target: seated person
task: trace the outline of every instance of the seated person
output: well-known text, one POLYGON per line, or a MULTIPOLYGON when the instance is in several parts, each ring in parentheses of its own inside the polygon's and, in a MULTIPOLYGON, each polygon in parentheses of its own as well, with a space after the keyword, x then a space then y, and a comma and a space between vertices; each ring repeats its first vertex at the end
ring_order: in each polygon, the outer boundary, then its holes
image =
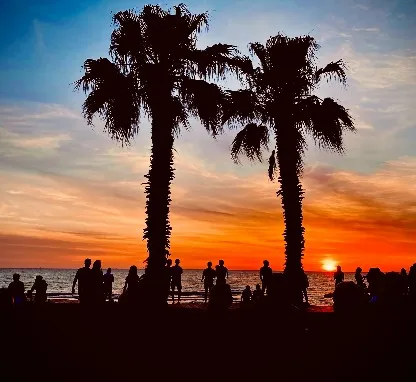
POLYGON ((230 284, 218 283, 212 288, 209 299, 209 309, 222 310, 227 309, 232 306, 233 299, 231 289, 229 285, 230 284))
POLYGON ((262 289, 260 285, 261 284, 256 284, 256 288, 253 292, 252 295, 252 301, 255 303, 260 302, 264 296, 263 290, 262 289))
POLYGON ((249 304, 251 301, 252 297, 252 293, 249 285, 247 285, 243 291, 241 297, 241 303, 245 305, 249 304))
POLYGON ((33 285, 28 294, 29 294, 30 298, 34 290, 36 291, 35 298, 35 303, 42 303, 46 302, 47 298, 47 287, 48 285, 42 276, 38 275, 37 277, 36 275, 35 281, 33 285))

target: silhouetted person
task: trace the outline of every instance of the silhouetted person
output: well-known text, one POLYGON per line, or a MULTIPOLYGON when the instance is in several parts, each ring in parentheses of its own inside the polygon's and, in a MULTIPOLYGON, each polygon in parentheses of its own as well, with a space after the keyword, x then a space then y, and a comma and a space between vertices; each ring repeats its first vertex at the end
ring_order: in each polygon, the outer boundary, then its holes
POLYGON ((405 297, 403 293, 403 278, 401 274, 397 272, 387 272, 384 276, 382 301, 383 305, 393 311, 397 311, 401 307, 405 300, 405 297))
POLYGON ((216 267, 216 283, 226 283, 226 279, 228 279, 228 270, 224 265, 224 260, 219 260, 219 264, 216 267))
POLYGON ((341 282, 336 285, 333 297, 334 305, 334 310, 337 314, 348 315, 353 314, 359 311, 362 307, 364 302, 363 297, 362 290, 352 281, 348 281, 346 282, 341 282))
POLYGON ((402 294, 405 296, 407 296, 408 292, 408 276, 405 268, 402 268, 400 274, 402 282, 402 294))
POLYGON ((370 296, 370 302, 374 303, 378 301, 380 298, 383 292, 383 277, 384 275, 379 268, 370 268, 368 272, 366 277, 368 284, 368 292, 370 296))
POLYGON ((72 292, 74 295, 75 291, 75 286, 78 281, 78 289, 79 301, 83 304, 87 304, 91 302, 92 293, 91 276, 91 268, 90 270, 91 263, 91 259, 86 258, 84 262, 84 267, 79 269, 77 271, 73 281, 72 292))
POLYGON ((101 260, 96 260, 93 264, 93 266, 91 270, 92 286, 93 299, 94 303, 100 303, 104 302, 104 294, 103 275, 101 267, 101 260))
POLYGON ((344 281, 344 272, 342 272, 341 267, 342 266, 337 266, 337 270, 334 274, 335 286, 336 286, 340 283, 344 281))
POLYGON ((34 299, 35 303, 45 303, 47 299, 47 287, 48 285, 42 276, 38 275, 37 277, 36 275, 35 281, 31 289, 30 290, 30 296, 32 295, 33 291, 36 291, 35 297, 34 299))
POLYGON ((106 273, 105 273, 103 277, 104 289, 104 300, 107 300, 112 301, 112 286, 114 281, 114 277, 112 273, 112 269, 110 268, 108 268, 106 273))
POLYGON ((412 304, 416 305, 416 263, 410 267, 407 279, 408 281, 408 291, 410 300, 412 304))
POLYGON ((212 267, 212 262, 207 262, 207 267, 203 272, 201 281, 205 282, 204 283, 204 288, 205 292, 204 296, 205 302, 207 302, 208 294, 211 290, 214 285, 214 278, 216 277, 216 273, 214 269, 212 267))
POLYGON ((136 266, 135 267, 134 265, 130 267, 128 274, 125 280, 125 284, 123 288, 123 293, 125 293, 129 302, 132 302, 136 300, 137 296, 137 292, 140 278, 138 274, 138 270, 136 266))
POLYGON ((302 292, 306 305, 309 305, 308 295, 307 290, 309 287, 309 282, 308 278, 306 274, 302 269, 301 271, 301 275, 302 281, 301 279, 302 285, 302 292))
POLYGON ((217 283, 212 289, 209 298, 209 308, 215 311, 219 311, 219 312, 227 310, 231 306, 233 301, 231 289, 229 285, 225 283, 217 283))
POLYGON ((256 287, 252 294, 252 300, 254 303, 258 303, 259 302, 263 299, 264 295, 264 293, 260 285, 261 284, 256 284, 256 287))
POLYGON ((182 267, 179 266, 181 260, 177 259, 175 260, 175 264, 176 265, 171 268, 171 281, 172 299, 173 303, 174 301, 174 293, 176 288, 178 291, 178 302, 180 302, 181 296, 181 292, 182 288, 181 279, 183 271, 182 267))
POLYGON ((20 274, 15 273, 17 274, 13 274, 13 280, 9 285, 8 289, 15 305, 19 305, 23 304, 26 300, 24 283, 20 280, 20 274))
POLYGON ((269 266, 269 262, 268 260, 264 260, 263 262, 264 266, 260 268, 260 281, 261 279, 263 293, 266 291, 271 280, 272 275, 273 273, 271 267, 269 266))
POLYGON ((241 297, 241 303, 244 305, 249 305, 252 299, 252 294, 251 289, 249 285, 247 285, 243 291, 241 297))
POLYGON ((364 282, 364 277, 362 274, 362 268, 358 267, 357 266, 356 270, 354 278, 355 278, 356 283, 361 289, 365 289, 366 287, 365 283, 364 282))

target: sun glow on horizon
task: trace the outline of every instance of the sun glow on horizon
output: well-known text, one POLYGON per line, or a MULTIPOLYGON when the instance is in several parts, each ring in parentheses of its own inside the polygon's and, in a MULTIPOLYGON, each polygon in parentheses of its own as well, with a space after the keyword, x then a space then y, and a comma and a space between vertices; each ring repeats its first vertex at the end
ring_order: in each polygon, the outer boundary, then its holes
POLYGON ((322 269, 329 272, 331 271, 335 271, 337 263, 334 260, 330 259, 325 259, 321 261, 322 265, 322 269))

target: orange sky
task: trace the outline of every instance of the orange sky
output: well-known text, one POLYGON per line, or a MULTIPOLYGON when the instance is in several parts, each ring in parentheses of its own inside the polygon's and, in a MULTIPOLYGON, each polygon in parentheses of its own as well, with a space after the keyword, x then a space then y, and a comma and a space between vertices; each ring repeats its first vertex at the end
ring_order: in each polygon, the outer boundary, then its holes
MULTIPOLYGON (((146 256, 145 243, 141 238, 144 221, 144 200, 142 180, 148 165, 148 156, 133 149, 114 148, 110 141, 108 148, 91 157, 90 167, 84 178, 68 169, 64 175, 51 172, 15 173, 12 177, 0 170, 0 188, 3 197, 1 206, 0 267, 78 267, 86 256, 103 260, 103 267, 127 267, 134 263, 141 267, 146 256), (95 162, 107 164, 108 178, 95 168, 95 162), (123 169, 123 177, 111 179, 111 172, 120 173, 123 169)), ((375 265, 387 270, 409 267, 414 261, 416 246, 416 191, 414 179, 416 160, 412 158, 404 158, 385 164, 371 174, 337 170, 327 165, 306 166, 303 182, 307 191, 304 210, 304 219, 306 230, 306 245, 304 265, 306 270, 320 270, 324 259, 333 259, 349 272, 359 266, 365 269, 375 265)), ((223 168, 218 169, 215 163, 208 163, 190 149, 185 142, 178 150, 176 157, 177 176, 173 186, 172 223, 172 256, 181 258, 183 268, 202 268, 208 260, 216 262, 222 257, 230 269, 255 269, 260 267, 263 259, 269 259, 274 270, 282 269, 284 261, 282 235, 283 229, 280 202, 275 195, 276 185, 266 180, 265 165, 234 166, 226 152, 222 152, 223 168)), ((221 144, 207 137, 206 144, 221 151, 221 144)), ((72 164, 81 172, 83 164, 74 159, 72 164)), ((25 149, 36 145, 32 142, 26 144, 25 149)))

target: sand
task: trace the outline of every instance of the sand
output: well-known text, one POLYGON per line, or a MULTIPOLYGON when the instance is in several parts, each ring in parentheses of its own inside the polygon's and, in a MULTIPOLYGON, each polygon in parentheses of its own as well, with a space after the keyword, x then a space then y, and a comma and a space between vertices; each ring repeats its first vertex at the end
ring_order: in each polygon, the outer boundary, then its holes
POLYGON ((41 309, 29 307, 22 311, 0 314, 1 341, 1 380, 21 380, 122 381, 133 380, 212 381, 233 380, 254 381, 263 379, 285 380, 342 380, 346 378, 371 381, 376 373, 385 379, 388 373, 395 373, 395 380, 410 371, 408 366, 412 364, 415 350, 407 345, 415 338, 412 316, 388 317, 381 315, 366 315, 354 318, 341 318, 328 310, 312 308, 305 314, 286 314, 239 309, 237 305, 223 317, 213 317, 207 313, 203 304, 184 304, 170 306, 162 312, 143 311, 131 312, 116 304, 108 304, 91 312, 84 311, 78 303, 50 303, 41 309))

